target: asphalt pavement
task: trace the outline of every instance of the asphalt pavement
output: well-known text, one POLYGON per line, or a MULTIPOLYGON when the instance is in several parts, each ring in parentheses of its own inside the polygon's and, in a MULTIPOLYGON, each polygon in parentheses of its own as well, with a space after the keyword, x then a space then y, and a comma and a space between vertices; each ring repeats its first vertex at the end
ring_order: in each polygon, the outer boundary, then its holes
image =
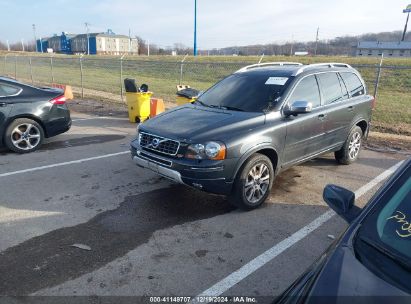
POLYGON ((357 163, 349 166, 338 166, 331 155, 326 155, 281 173, 276 179, 268 202, 257 210, 246 212, 232 208, 224 197, 211 195, 173 183, 135 165, 128 152, 130 140, 135 136, 136 126, 123 117, 101 117, 73 112, 73 127, 69 132, 48 140, 39 151, 31 154, 19 155, 4 150, 0 151, 0 276, 0 295, 15 295, 156 296, 235 295, 272 298, 278 295, 310 265, 346 228, 344 221, 331 213, 322 200, 322 190, 327 183, 335 183, 357 192, 357 205, 364 205, 383 180, 376 178, 394 166, 406 156, 398 154, 387 154, 363 150, 357 163))

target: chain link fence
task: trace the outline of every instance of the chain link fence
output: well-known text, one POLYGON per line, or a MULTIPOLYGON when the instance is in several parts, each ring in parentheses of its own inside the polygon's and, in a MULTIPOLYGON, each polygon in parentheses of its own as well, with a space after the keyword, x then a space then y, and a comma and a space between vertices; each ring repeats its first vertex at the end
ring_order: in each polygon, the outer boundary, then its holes
MULTIPOLYGON (((185 84, 200 90, 205 90, 219 80, 246 65, 256 63, 248 60, 228 62, 198 62, 174 61, 168 56, 163 60, 152 61, 147 58, 143 59, 122 57, 115 58, 93 57, 87 56, 83 57, 39 56, 25 56, 13 54, 7 54, 0 57, 3 61, 0 73, 4 75, 37 85, 63 84, 72 86, 75 94, 80 97, 94 97, 116 101, 124 101, 123 78, 135 78, 138 84, 146 83, 155 96, 170 102, 175 102, 176 85, 185 84)), ((360 72, 367 84, 369 93, 373 95, 378 87, 377 108, 374 114, 375 127, 392 128, 391 132, 397 133, 396 130, 401 129, 402 134, 405 128, 411 135, 411 113, 410 109, 411 87, 411 66, 393 66, 365 64, 361 65, 354 65, 360 72)))

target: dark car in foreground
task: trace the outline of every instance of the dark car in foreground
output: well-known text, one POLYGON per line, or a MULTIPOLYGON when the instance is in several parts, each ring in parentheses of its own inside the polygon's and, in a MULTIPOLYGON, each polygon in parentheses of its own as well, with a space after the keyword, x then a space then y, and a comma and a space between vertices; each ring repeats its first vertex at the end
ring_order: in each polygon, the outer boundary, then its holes
POLYGON ((355 194, 348 190, 331 184, 325 188, 323 196, 325 200, 330 206, 334 210, 350 224, 347 230, 337 242, 304 274, 295 282, 274 302, 277 303, 411 303, 411 159, 408 159, 393 175, 372 198, 363 210, 354 205, 355 194))
POLYGON ((62 90, 51 88, 40 88, 32 86, 4 77, 0 77, 0 146, 5 146, 11 150, 18 153, 25 153, 32 152, 38 149, 42 143, 44 139, 63 133, 69 130, 71 126, 71 122, 70 113, 62 90))
POLYGON ((335 157, 340 164, 350 164, 358 158, 363 139, 368 135, 374 98, 367 94, 365 84, 357 70, 346 64, 330 63, 307 65, 280 62, 259 64, 245 67, 219 82, 202 94, 191 104, 175 108, 145 122, 139 126, 138 138, 131 143, 131 151, 133 159, 139 166, 150 169, 161 175, 183 184, 216 194, 228 195, 233 204, 245 209, 253 209, 262 204, 268 196, 276 175, 281 171, 327 152, 335 152, 335 157))

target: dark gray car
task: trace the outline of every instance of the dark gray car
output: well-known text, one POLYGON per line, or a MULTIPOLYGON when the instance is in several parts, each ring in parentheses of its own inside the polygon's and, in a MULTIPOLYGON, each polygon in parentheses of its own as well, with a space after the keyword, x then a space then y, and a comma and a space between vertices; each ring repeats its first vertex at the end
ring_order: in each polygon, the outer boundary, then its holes
POLYGON ((194 103, 175 108, 147 121, 139 126, 137 139, 131 142, 132 158, 138 165, 178 182, 212 193, 228 195, 233 204, 245 209, 253 209, 262 204, 268 196, 275 177, 279 172, 296 164, 306 161, 326 152, 335 152, 336 160, 342 164, 350 164, 358 158, 362 142, 368 133, 374 101, 372 96, 367 95, 365 84, 358 72, 349 65, 333 63, 306 65, 295 63, 266 63, 246 67, 229 76, 216 84, 200 96, 194 103))

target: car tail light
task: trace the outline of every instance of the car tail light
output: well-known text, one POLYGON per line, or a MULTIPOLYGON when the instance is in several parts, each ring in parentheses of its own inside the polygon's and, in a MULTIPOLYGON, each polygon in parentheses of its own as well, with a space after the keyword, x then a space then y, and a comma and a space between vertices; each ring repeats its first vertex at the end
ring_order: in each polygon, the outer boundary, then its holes
POLYGON ((374 97, 371 102, 371 108, 374 109, 375 109, 376 103, 376 97, 374 97))
POLYGON ((61 105, 65 104, 66 100, 65 96, 64 95, 60 95, 62 96, 59 96, 50 100, 49 102, 55 105, 61 105))

